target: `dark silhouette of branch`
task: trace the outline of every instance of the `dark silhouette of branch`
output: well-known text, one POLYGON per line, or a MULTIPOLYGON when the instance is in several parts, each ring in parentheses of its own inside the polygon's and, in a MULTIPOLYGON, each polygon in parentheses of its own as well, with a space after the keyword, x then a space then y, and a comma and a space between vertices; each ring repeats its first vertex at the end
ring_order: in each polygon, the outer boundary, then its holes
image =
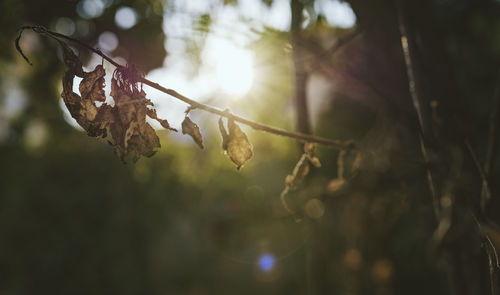
POLYGON ((310 133, 310 126, 306 90, 308 75, 304 65, 301 61, 304 55, 303 49, 300 45, 302 39, 301 35, 303 16, 303 4, 298 0, 291 0, 291 34, 292 54, 294 67, 295 81, 295 102, 297 121, 297 130, 302 133, 310 133))
MULTIPOLYGON (((301 132, 294 132, 256 122, 237 115, 233 114, 227 110, 223 110, 219 108, 198 102, 181 94, 174 90, 162 86, 145 78, 141 78, 139 82, 147 85, 173 97, 186 103, 190 106, 190 109, 200 109, 230 119, 248 126, 256 130, 262 131, 273 134, 295 139, 302 142, 309 142, 318 144, 337 149, 352 149, 356 147, 355 141, 344 141, 336 140, 315 136, 301 132)), ((24 26, 20 28, 20 33, 16 40, 16 47, 20 53, 31 66, 30 60, 24 54, 19 46, 19 40, 23 30, 30 29, 37 33, 50 37, 57 40, 63 39, 77 44, 87 49, 100 56, 117 68, 123 68, 124 66, 119 64, 99 50, 88 45, 77 39, 58 33, 50 31, 41 26, 24 26)))
POLYGON ((439 218, 440 214, 440 203, 437 194, 431 169, 429 167, 430 162, 426 144, 426 140, 431 136, 429 114, 428 109, 430 105, 424 101, 423 88, 421 84, 421 74, 418 70, 418 66, 414 42, 409 30, 407 21, 402 7, 400 2, 396 0, 397 14, 401 39, 401 43, 407 71, 409 86, 409 90, 418 119, 420 130, 419 138, 422 155, 427 167, 426 172, 430 191, 432 196, 434 209, 436 217, 439 218))

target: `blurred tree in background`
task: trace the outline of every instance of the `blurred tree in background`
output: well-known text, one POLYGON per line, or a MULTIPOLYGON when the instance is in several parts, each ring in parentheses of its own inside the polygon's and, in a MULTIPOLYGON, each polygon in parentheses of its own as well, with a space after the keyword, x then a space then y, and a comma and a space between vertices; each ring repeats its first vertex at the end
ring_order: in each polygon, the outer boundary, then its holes
MULTIPOLYGON (((81 0, 55 1, 2 0, 0 6, 2 34, 0 40, 0 243, 0 294, 464 294, 498 294, 498 269, 489 270, 490 242, 499 244, 500 234, 493 225, 499 221, 498 147, 489 139, 498 137, 491 117, 496 113, 500 54, 500 2, 495 0, 349 1, 322 0, 226 1, 81 0), (201 150, 185 136, 159 129, 162 147, 154 157, 141 159, 137 164, 122 164, 105 141, 86 136, 65 113, 60 97, 63 66, 56 42, 26 31, 20 44, 35 66, 29 67, 15 51, 14 42, 20 25, 39 24, 97 47, 122 63, 135 63, 152 80, 200 100, 267 124, 337 139, 358 141, 360 153, 344 157, 346 184, 339 180, 339 151, 317 147, 322 167, 313 171, 299 188, 286 197, 295 214, 287 212, 278 197, 300 154, 296 141, 246 130, 254 147, 254 157, 239 173, 221 151, 216 118, 195 110, 191 114, 202 128, 206 149, 201 150), (428 159, 422 157, 419 122, 413 103, 401 35, 404 25, 418 85, 428 159), (224 69, 250 57, 252 65, 251 84, 230 88, 244 79, 225 81, 224 69), (484 202, 483 173, 493 196, 484 202), (433 175, 435 199, 429 190, 428 173, 433 175)), ((145 87, 160 112, 178 129, 186 106, 145 87)), ((89 69, 102 61, 81 48, 74 47, 89 69)), ((113 67, 104 62, 109 77, 113 67)))

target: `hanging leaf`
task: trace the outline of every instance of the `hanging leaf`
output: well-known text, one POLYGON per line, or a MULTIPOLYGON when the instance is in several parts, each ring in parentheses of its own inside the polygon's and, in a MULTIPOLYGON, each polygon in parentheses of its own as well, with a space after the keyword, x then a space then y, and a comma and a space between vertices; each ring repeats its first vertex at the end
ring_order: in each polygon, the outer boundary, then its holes
POLYGON ((308 159, 309 161, 314 167, 319 168, 321 167, 321 161, 320 163, 319 158, 314 156, 312 157, 309 156, 308 159))
POLYGON ((331 193, 335 193, 339 191, 344 188, 347 183, 347 181, 343 178, 338 178, 329 182, 327 186, 327 192, 331 193))
POLYGON ((58 41, 63 51, 63 60, 69 71, 73 74, 79 77, 83 77, 84 75, 82 64, 79 58, 75 55, 73 51, 66 43, 59 40, 58 41))
POLYGON ((225 127, 223 122, 222 117, 220 117, 218 123, 219 131, 220 131, 222 138, 222 147, 225 152, 227 149, 227 144, 229 141, 229 135, 225 127))
MULTIPOLYGON (((157 113, 155 109, 151 109, 147 108, 147 114, 150 118, 154 119, 160 123, 163 128, 173 131, 177 132, 177 129, 171 127, 169 123, 166 119, 160 119, 157 115, 157 113)), ((151 106, 153 106, 153 104, 148 100, 151 106)))
POLYGON ((106 127, 111 120, 111 107, 105 104, 98 108, 94 104, 91 98, 93 92, 95 96, 105 93, 103 89, 104 85, 99 81, 104 79, 105 72, 102 66, 98 66, 91 73, 85 73, 81 67, 81 63, 73 52, 64 42, 59 42, 63 48, 64 58, 67 68, 63 76, 63 90, 61 95, 71 115, 84 130, 86 130, 88 135, 94 137, 106 137, 107 133, 106 127), (85 93, 87 98, 83 99, 77 94, 73 92, 73 82, 76 72, 81 76, 86 77, 86 87, 81 88, 85 93))
POLYGON ((97 101, 102 102, 106 100, 104 89, 105 83, 104 77, 105 75, 105 71, 102 65, 97 65, 93 71, 88 73, 84 73, 84 77, 81 82, 79 86, 80 93, 83 100, 89 100, 93 103, 97 101))
POLYGON ((243 164, 253 156, 252 147, 246 135, 240 128, 233 120, 228 120, 228 126, 229 132, 227 132, 225 128, 221 117, 219 120, 219 129, 221 133, 223 140, 223 148, 229 156, 232 161, 237 165, 237 169, 239 170, 243 164))
POLYGON ((110 131, 114 142, 113 145, 115 153, 123 160, 129 154, 134 154, 134 162, 142 156, 150 157, 156 152, 155 149, 161 147, 159 139, 154 130, 146 121, 146 116, 148 113, 147 105, 152 104, 145 96, 145 91, 130 91, 130 88, 122 89, 118 84, 117 80, 114 77, 111 82, 111 95, 115 101, 115 107, 113 108, 114 120, 110 127, 110 131))
POLYGON ((182 133, 190 135, 202 150, 204 148, 202 136, 199 128, 197 124, 195 124, 187 115, 182 123, 182 133))

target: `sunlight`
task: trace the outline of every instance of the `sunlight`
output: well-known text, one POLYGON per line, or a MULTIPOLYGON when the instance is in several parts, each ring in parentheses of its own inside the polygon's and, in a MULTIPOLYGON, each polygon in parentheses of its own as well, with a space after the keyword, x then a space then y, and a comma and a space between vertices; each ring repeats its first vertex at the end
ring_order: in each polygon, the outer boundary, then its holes
POLYGON ((226 93, 235 97, 241 97, 249 91, 252 85, 254 76, 253 69, 253 58, 250 51, 240 48, 225 40, 217 38, 215 38, 209 42, 205 48, 207 56, 215 71, 216 80, 219 88, 226 93))

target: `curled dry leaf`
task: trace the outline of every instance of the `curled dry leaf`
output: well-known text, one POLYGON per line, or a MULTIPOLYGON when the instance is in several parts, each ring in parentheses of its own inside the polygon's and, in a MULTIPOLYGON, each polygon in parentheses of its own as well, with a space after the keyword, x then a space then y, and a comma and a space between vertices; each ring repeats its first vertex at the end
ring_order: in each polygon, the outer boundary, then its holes
POLYGON ((82 63, 66 43, 59 41, 63 51, 63 58, 67 68, 63 77, 63 86, 62 97, 70 113, 80 126, 86 130, 89 136, 98 137, 106 137, 109 131, 113 142, 110 142, 115 152, 122 160, 129 154, 134 154, 134 162, 142 156, 151 156, 155 153, 155 149, 160 147, 160 141, 154 130, 146 121, 146 115, 160 122, 163 127, 172 130, 167 120, 159 119, 155 110, 147 108, 154 105, 146 97, 145 92, 137 87, 137 75, 133 69, 117 69, 115 74, 118 78, 112 78, 111 95, 116 103, 113 107, 104 103, 97 107, 94 102, 105 102, 106 98, 104 90, 104 81, 105 71, 102 65, 96 66, 92 72, 83 72, 82 63), (81 96, 73 92, 73 82, 75 75, 83 78, 79 86, 81 96), (131 81, 127 80, 129 76, 134 78, 131 81))
POLYGON ((182 133, 190 135, 202 150, 204 148, 202 136, 199 128, 197 124, 195 124, 187 115, 182 123, 182 133))
MULTIPOLYGON (((161 119, 158 117, 155 109, 151 109, 147 108, 147 114, 150 118, 154 119, 160 123, 163 128, 173 131, 177 132, 177 129, 171 127, 168 121, 164 119, 161 119)), ((153 105, 148 99, 148 101, 152 107, 153 105)))
POLYGON ((227 132, 222 120, 220 117, 219 122, 219 129, 221 133, 223 141, 222 146, 233 162, 237 165, 237 169, 240 169, 243 164, 253 156, 252 146, 249 141, 246 135, 240 128, 233 120, 228 120, 228 126, 229 132, 227 132))
MULTIPOLYGON (((113 78, 111 84, 111 95, 115 101, 115 106, 113 109, 114 121, 109 127, 114 143, 112 144, 115 152, 122 160, 128 155, 134 153, 134 161, 136 161, 142 156, 150 157, 155 154, 155 150, 161 146, 159 139, 154 130, 146 121, 146 115, 148 115, 148 110, 147 106, 153 104, 147 99, 144 91, 130 91, 130 88, 126 89, 122 89, 118 84, 117 80, 113 78)), ((155 120, 157 118, 154 112, 155 120)))
POLYGON ((65 43, 59 40, 58 40, 63 52, 63 60, 67 67, 67 71, 69 71, 73 74, 79 77, 83 77, 84 73, 81 61, 80 60, 74 53, 72 49, 65 43))
POLYGON ((63 86, 62 97, 71 115, 84 130, 86 130, 89 136, 98 137, 106 137, 107 133, 106 127, 109 123, 111 117, 110 106, 103 104, 101 107, 97 108, 92 101, 92 92, 95 96, 100 94, 104 85, 98 81, 105 76, 105 72, 103 67, 99 65, 90 73, 85 73, 79 60, 70 48, 64 42, 59 42, 63 48, 63 55, 67 68, 63 76, 63 86), (73 82, 75 75, 83 77, 86 82, 85 87, 81 88, 86 95, 84 98, 73 92, 73 82), (101 77, 95 79, 93 77, 101 77))
POLYGON ((106 100, 104 89, 105 83, 104 79, 105 71, 102 65, 97 65, 94 71, 88 73, 84 73, 84 77, 81 82, 79 86, 80 93, 83 100, 89 100, 93 103, 97 101, 102 102, 106 100))

